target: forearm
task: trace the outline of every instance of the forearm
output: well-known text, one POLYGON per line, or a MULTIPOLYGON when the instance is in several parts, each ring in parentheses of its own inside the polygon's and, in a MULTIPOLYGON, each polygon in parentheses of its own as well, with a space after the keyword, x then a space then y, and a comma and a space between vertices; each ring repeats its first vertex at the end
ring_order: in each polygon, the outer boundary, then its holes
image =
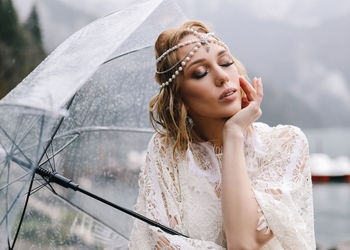
POLYGON ((224 139, 223 159, 222 182, 222 204, 224 224, 225 231, 228 244, 228 248, 232 247, 233 249, 238 248, 257 249, 269 240, 270 235, 264 235, 262 231, 256 231, 259 215, 257 211, 259 206, 255 198, 246 167, 243 144, 244 144, 243 135, 231 135, 224 139))

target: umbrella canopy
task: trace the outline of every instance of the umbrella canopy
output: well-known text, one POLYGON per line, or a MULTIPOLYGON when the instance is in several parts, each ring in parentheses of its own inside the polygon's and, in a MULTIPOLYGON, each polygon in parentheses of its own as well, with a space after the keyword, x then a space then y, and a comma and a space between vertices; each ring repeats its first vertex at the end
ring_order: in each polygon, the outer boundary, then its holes
POLYGON ((169 0, 150 0, 124 9, 97 20, 72 35, 44 60, 40 65, 0 102, 0 249, 5 249, 11 245, 16 233, 28 192, 31 194, 16 245, 20 249, 30 246, 36 249, 48 249, 58 247, 80 249, 125 249, 127 245, 133 221, 131 217, 81 194, 60 187, 54 184, 48 185, 40 176, 36 176, 32 187, 31 180, 37 167, 55 171, 71 179, 86 189, 111 201, 132 210, 136 200, 138 189, 137 181, 140 166, 143 162, 148 141, 152 134, 148 117, 148 101, 159 90, 154 82, 155 64, 153 46, 156 37, 165 28, 175 26, 186 20, 178 6, 169 0))

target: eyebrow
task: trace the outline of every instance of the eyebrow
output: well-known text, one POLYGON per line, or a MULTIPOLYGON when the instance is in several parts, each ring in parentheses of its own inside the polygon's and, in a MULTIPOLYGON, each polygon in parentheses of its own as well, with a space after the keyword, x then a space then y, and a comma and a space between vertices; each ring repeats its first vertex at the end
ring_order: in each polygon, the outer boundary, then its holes
MULTIPOLYGON (((199 59, 198 59, 192 62, 188 65, 187 70, 192 66, 195 64, 201 63, 202 62, 206 60, 203 58, 199 59)), ((219 51, 217 55, 217 57, 218 57, 228 51, 224 49, 224 50, 219 51)))

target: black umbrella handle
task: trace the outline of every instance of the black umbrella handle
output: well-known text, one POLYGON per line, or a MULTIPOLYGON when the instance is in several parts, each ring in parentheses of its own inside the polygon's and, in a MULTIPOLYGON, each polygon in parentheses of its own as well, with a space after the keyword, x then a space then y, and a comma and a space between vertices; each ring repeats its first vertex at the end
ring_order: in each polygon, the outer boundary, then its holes
POLYGON ((88 191, 84 189, 79 187, 79 185, 75 183, 71 180, 55 172, 52 172, 42 168, 41 166, 36 169, 36 173, 40 175, 49 182, 55 183, 63 187, 73 189, 74 191, 78 191, 87 195, 106 204, 123 212, 143 221, 153 226, 155 226, 172 235, 177 235, 182 236, 187 238, 189 237, 159 223, 133 211, 120 206, 107 200, 88 191))

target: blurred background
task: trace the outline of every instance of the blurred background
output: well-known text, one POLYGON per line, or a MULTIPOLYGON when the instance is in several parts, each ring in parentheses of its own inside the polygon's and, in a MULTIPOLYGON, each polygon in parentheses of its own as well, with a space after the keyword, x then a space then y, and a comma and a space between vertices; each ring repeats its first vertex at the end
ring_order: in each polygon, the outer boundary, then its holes
MULTIPOLYGON (((189 19, 197 19, 206 22, 229 47, 232 54, 244 64, 250 77, 262 77, 264 85, 263 115, 260 120, 270 125, 291 124, 301 127, 309 139, 310 147, 310 162, 314 178, 313 192, 314 198, 316 240, 319 249, 350 249, 350 83, 350 1, 344 0, 334 2, 323 0, 308 0, 304 1, 288 0, 283 1, 273 0, 230 0, 214 1, 192 0, 177 0, 180 6, 189 19)), ((0 0, 0 99, 13 88, 45 58, 52 51, 70 35, 95 19, 139 1, 133 0, 85 0, 81 2, 66 0, 0 0)))

